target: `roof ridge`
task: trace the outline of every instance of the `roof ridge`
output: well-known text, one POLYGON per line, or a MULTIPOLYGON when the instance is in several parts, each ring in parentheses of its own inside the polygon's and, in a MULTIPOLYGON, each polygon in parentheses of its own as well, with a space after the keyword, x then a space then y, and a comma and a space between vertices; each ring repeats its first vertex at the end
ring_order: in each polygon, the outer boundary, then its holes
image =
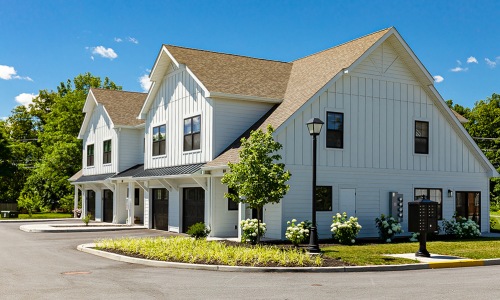
POLYGON ((269 59, 254 57, 246 55, 234 54, 230 53, 220 52, 209 50, 193 48, 168 44, 164 44, 164 46, 169 46, 186 49, 198 51, 211 53, 225 55, 239 57, 252 59, 266 61, 270 62, 274 62, 286 64, 291 64, 291 62, 280 61, 278 60, 269 59))
POLYGON ((147 92, 138 92, 134 91, 118 90, 111 89, 99 88, 91 88, 91 90, 95 90, 108 91, 117 92, 130 93, 143 94, 147 94, 147 92))
POLYGON ((392 27, 390 27, 373 32, 357 38, 350 40, 341 44, 322 50, 319 51, 305 56, 292 61, 290 62, 293 63, 303 59, 328 51, 339 47, 356 41, 367 37, 381 32, 395 28, 393 25, 392 27))

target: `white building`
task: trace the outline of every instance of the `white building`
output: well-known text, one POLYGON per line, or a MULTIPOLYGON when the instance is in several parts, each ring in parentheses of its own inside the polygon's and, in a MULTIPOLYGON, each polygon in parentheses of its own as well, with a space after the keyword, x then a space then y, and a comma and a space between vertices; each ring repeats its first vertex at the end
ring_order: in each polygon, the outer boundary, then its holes
MULTIPOLYGON (((141 200, 144 204, 143 221, 149 227, 184 233, 191 224, 201 221, 211 228, 211 236, 228 237, 237 236, 239 220, 250 217, 252 212, 223 198, 228 188, 220 182, 223 174, 229 171, 227 163, 238 161, 239 140, 253 129, 264 129, 270 123, 275 129, 275 138, 284 146, 281 152, 286 168, 291 171, 290 190, 279 204, 264 206, 263 217, 268 226, 267 238, 284 238, 287 220, 295 218, 299 220, 311 219, 312 142, 305 124, 312 117, 323 119, 325 125, 318 139, 318 229, 320 238, 331 237, 330 226, 334 214, 345 211, 358 217, 363 228, 359 236, 377 236, 374 218, 390 213, 391 193, 398 193, 404 198, 403 227, 407 228, 407 203, 422 195, 439 202, 439 219, 450 219, 456 210, 459 215, 474 217, 479 222, 483 231, 489 231, 489 179, 499 175, 468 134, 433 86, 433 78, 394 28, 388 28, 292 62, 280 62, 166 45, 162 46, 150 76, 153 84, 137 117, 145 121, 143 134, 145 145, 143 164, 124 172, 120 168, 102 172, 115 173, 100 186, 116 189, 114 204, 126 203, 126 189, 141 187, 141 200)), ((136 213, 133 206, 125 204, 126 211, 116 206, 114 222, 122 222, 136 213)), ((82 133, 87 131, 88 121, 82 127, 82 133)))

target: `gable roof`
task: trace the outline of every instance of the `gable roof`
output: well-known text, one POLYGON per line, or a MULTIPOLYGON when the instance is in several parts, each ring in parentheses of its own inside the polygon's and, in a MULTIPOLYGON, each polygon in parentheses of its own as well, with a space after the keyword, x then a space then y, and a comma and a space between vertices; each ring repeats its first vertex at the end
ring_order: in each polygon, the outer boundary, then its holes
POLYGON ((136 119, 142 107, 147 95, 146 93, 133 92, 94 88, 90 88, 83 110, 85 117, 78 136, 79 138, 83 138, 83 135, 87 127, 94 109, 98 104, 103 105, 105 110, 109 117, 114 127, 135 127, 145 123, 144 120, 136 119))
MULTIPOLYGON (((281 125, 321 89, 329 84, 332 79, 343 70, 348 68, 365 53, 386 34, 392 29, 388 28, 365 36, 343 44, 294 61, 284 99, 277 109, 264 120, 259 120, 260 125, 254 129, 264 129, 270 124, 276 129, 281 125)), ((239 160, 239 144, 236 140, 232 148, 228 149, 216 158, 205 165, 211 167, 227 165, 227 162, 235 162, 239 160)))

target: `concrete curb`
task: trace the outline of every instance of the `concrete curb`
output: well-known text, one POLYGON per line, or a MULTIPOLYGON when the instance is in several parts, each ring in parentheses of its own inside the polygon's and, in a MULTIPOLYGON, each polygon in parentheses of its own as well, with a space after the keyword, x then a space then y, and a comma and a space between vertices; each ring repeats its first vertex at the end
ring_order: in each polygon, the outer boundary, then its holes
POLYGON ((113 260, 127 263, 138 264, 149 266, 171 268, 197 270, 204 270, 230 272, 293 272, 320 273, 356 272, 396 271, 430 269, 429 264, 425 263, 394 265, 366 266, 325 267, 252 267, 236 266, 214 265, 207 265, 158 261, 131 257, 109 252, 94 249, 96 243, 90 243, 77 246, 77 250, 87 253, 113 260))
POLYGON ((77 220, 81 220, 78 218, 59 218, 57 219, 0 219, 0 223, 31 223, 44 222, 51 221, 55 222, 62 221, 77 220))
POLYGON ((65 227, 61 227, 55 226, 53 227, 49 225, 41 226, 26 225, 22 225, 18 228, 22 231, 32 233, 52 233, 83 232, 88 232, 111 231, 135 230, 144 229, 148 229, 143 226, 135 226, 131 227, 121 226, 122 227, 116 226, 106 226, 84 227, 70 227, 72 226, 65 227))

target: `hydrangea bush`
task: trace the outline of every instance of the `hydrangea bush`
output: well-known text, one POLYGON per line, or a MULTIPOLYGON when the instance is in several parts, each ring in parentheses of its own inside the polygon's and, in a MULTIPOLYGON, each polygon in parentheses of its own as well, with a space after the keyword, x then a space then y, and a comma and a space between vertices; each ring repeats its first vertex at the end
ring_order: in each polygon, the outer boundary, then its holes
POLYGON ((362 227, 358 222, 358 218, 350 216, 348 220, 346 212, 341 213, 343 214, 338 213, 333 217, 333 221, 331 227, 331 231, 334 238, 338 240, 342 244, 351 244, 355 243, 355 239, 360 231, 362 227))
POLYGON ((389 243, 393 241, 392 240, 395 234, 401 233, 405 232, 402 229, 401 225, 396 219, 391 216, 386 216, 383 214, 381 214, 380 218, 376 218, 375 221, 377 227, 379 232, 379 236, 381 240, 387 242, 385 243, 389 243))
POLYGON ((293 245, 298 246, 298 244, 303 243, 309 238, 310 227, 313 226, 311 222, 307 220, 299 223, 297 224, 296 225, 297 221, 296 219, 292 219, 291 221, 287 221, 287 227, 285 235, 286 239, 287 239, 293 243, 293 245))
POLYGON ((252 244, 256 244, 258 240, 258 237, 263 237, 266 231, 266 224, 262 222, 258 222, 258 220, 256 219, 245 219, 247 220, 242 220, 240 223, 243 232, 242 235, 241 242, 249 242, 252 244))
POLYGON ((455 236, 458 238, 470 238, 482 236, 478 224, 470 218, 469 219, 461 217, 455 215, 449 220, 443 220, 443 227, 446 234, 455 236))

